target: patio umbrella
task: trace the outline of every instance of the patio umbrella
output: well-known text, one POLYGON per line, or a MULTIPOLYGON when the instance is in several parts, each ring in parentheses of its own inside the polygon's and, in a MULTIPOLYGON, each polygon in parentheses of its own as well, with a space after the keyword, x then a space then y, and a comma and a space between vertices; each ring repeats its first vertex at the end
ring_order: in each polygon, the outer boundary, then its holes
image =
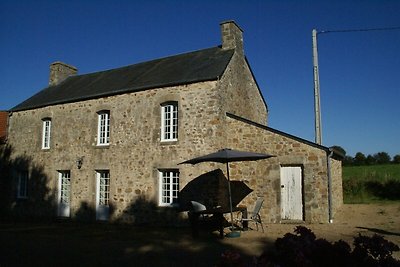
MULTIPOLYGON (((204 205, 208 208, 213 208, 218 206, 224 209, 229 209, 228 185, 228 181, 221 169, 215 169, 199 176, 190 181, 179 193, 180 206, 182 211, 186 211, 190 209, 191 205, 191 201, 196 201, 204 205)), ((253 190, 246 185, 243 181, 231 181, 231 193, 232 205, 233 207, 239 204, 247 195, 253 191, 253 190)))
POLYGON ((227 172, 228 184, 228 189, 230 209, 232 229, 233 229, 233 215, 232 198, 230 182, 229 169, 229 162, 248 161, 254 161, 268 158, 273 157, 273 155, 260 153, 249 152, 245 151, 241 151, 225 148, 213 153, 202 156, 185 161, 179 164, 190 164, 194 165, 203 162, 212 162, 225 163, 227 172))

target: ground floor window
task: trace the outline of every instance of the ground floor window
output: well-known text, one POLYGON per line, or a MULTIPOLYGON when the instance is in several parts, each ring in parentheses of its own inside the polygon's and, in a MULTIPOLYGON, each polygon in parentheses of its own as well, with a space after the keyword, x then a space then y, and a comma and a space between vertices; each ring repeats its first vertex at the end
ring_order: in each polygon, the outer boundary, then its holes
POLYGON ((27 195, 28 181, 28 171, 19 171, 17 174, 18 179, 17 190, 17 198, 24 199, 25 199, 29 196, 27 195))
POLYGON ((59 216, 68 217, 70 216, 70 202, 71 182, 71 178, 70 171, 68 170, 62 170, 64 171, 59 171, 59 178, 58 182, 59 186, 58 197, 58 214, 59 216))
POLYGON ((109 220, 110 214, 110 171, 108 170, 101 170, 96 172, 96 188, 97 193, 96 194, 96 219, 104 221, 109 220))
POLYGON ((110 185, 110 175, 109 171, 98 171, 97 174, 98 179, 97 183, 98 195, 98 205, 102 205, 107 206, 109 205, 110 185))
POLYGON ((159 173, 159 205, 162 206, 171 206, 178 203, 179 183, 179 170, 160 170, 159 173))

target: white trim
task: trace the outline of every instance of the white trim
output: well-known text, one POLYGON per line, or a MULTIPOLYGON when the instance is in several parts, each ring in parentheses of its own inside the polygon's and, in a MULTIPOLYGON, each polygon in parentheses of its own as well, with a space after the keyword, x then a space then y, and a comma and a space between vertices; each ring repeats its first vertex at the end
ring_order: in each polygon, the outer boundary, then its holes
POLYGON ((99 220, 108 220, 109 218, 109 211, 110 189, 110 171, 108 170, 103 170, 99 171, 96 171, 96 219, 99 220))
POLYGON ((50 149, 51 131, 51 119, 49 118, 45 118, 47 119, 43 119, 42 128, 42 149, 50 149))
POLYGON ((179 170, 174 169, 172 170, 159 170, 159 206, 173 206, 177 205, 176 201, 177 202, 179 194, 179 170))
POLYGON ((64 170, 66 171, 59 171, 58 180, 58 216, 65 217, 69 217, 70 215, 71 190, 71 175, 69 170, 64 170))
POLYGON ((98 120, 97 139, 97 145, 100 146, 105 146, 109 145, 110 131, 110 111, 108 110, 104 110, 99 112, 98 113, 98 120))
POLYGON ((166 103, 162 105, 161 106, 161 138, 160 138, 162 142, 169 141, 177 141, 178 139, 178 104, 175 102, 171 103, 166 103))

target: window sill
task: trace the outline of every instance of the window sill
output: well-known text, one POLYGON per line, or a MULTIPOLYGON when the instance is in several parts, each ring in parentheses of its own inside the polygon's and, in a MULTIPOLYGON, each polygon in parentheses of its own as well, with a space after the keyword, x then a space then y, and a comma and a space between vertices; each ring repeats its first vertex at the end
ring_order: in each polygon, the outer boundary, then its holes
POLYGON ((160 143, 162 145, 170 145, 177 144, 178 142, 178 140, 161 140, 160 143))
POLYGON ((110 147, 110 145, 109 144, 101 145, 103 144, 98 144, 94 147, 97 149, 109 149, 110 147))

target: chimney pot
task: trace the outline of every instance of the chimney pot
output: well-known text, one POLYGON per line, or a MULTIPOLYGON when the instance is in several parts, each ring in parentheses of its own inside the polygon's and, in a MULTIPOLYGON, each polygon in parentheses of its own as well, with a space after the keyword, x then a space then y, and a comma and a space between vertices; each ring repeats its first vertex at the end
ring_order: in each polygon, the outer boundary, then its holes
POLYGON ((77 74, 77 68, 75 67, 59 61, 53 62, 55 63, 50 64, 50 68, 49 85, 52 86, 58 85, 60 83, 70 76, 77 74))

